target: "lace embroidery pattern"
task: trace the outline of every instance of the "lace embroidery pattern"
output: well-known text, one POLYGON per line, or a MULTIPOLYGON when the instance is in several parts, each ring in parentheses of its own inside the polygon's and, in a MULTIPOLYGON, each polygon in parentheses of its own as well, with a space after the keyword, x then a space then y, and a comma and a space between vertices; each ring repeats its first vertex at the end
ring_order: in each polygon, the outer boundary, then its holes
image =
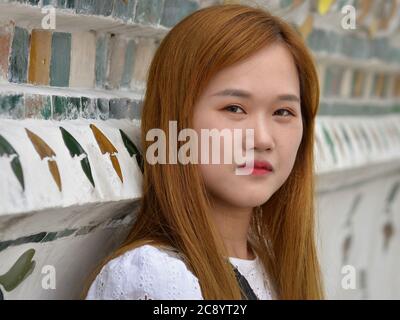
POLYGON ((108 262, 100 272, 91 286, 86 299, 110 299, 114 300, 129 299, 138 299, 142 300, 159 299, 166 299, 170 300, 181 299, 202 299, 201 290, 198 280, 187 268, 183 261, 174 253, 165 251, 149 245, 145 245, 128 252, 108 262))
MULTIPOLYGON (((127 252, 120 256, 108 262, 102 269, 92 284, 88 292, 86 299, 94 299, 117 300, 129 299, 142 300, 157 300, 162 299, 171 300, 182 299, 180 300, 191 299, 199 300, 203 299, 198 279, 194 275, 187 267, 182 258, 178 253, 162 249, 149 245, 145 245, 127 252)), ((259 299, 270 299, 272 297, 268 280, 263 269, 259 266, 243 273, 253 290, 259 299), (260 282, 260 271, 257 270, 262 270, 265 283, 260 282)))

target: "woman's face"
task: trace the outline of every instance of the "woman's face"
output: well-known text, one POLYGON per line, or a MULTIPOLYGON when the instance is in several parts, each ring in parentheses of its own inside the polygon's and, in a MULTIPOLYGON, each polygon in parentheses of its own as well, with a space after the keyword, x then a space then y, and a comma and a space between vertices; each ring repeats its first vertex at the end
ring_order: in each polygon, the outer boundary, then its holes
POLYGON ((199 163, 202 176, 211 198, 232 207, 249 208, 263 204, 279 189, 289 176, 294 164, 303 133, 300 102, 300 89, 298 75, 294 61, 288 49, 282 44, 277 43, 265 47, 247 59, 225 69, 221 71, 212 78, 194 106, 194 128, 201 142, 201 129, 231 130, 233 135, 233 129, 241 129, 243 139, 239 142, 243 156, 249 149, 245 137, 245 129, 254 129, 254 144, 251 148, 254 153, 254 160, 268 161, 273 167, 273 171, 262 174, 237 175, 235 170, 244 162, 238 164, 234 157, 231 164, 224 164, 224 149, 226 145, 221 137, 220 158, 220 164, 203 164, 199 163), (246 92, 242 93, 227 90, 233 89, 246 92), (226 93, 217 94, 222 91, 226 93))

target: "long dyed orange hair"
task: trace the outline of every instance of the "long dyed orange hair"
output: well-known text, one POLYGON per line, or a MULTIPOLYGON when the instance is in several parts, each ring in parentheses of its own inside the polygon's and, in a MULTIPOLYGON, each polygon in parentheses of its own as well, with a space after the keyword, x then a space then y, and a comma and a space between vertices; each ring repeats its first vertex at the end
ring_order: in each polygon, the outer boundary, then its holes
MULTIPOLYGON (((319 86, 314 62, 301 37, 290 25, 261 8, 237 4, 208 6, 193 13, 173 27, 159 45, 149 69, 141 123, 141 136, 143 155, 152 142, 146 141, 146 133, 153 128, 161 128, 168 135, 169 121, 177 120, 178 130, 192 127, 193 106, 208 82, 217 72, 246 58, 265 46, 278 41, 286 45, 292 54, 297 67, 300 85, 303 126, 303 136, 292 172, 285 182, 262 207, 262 213, 253 215, 248 239, 270 275, 278 299, 323 299, 323 288, 315 241, 314 174, 313 156, 314 134, 314 124, 319 102, 319 86)), ((151 165, 144 161, 143 192, 140 211, 125 242, 97 268, 90 279, 89 284, 105 263, 129 250, 145 244, 175 248, 181 253, 190 269, 198 277, 204 299, 241 299, 241 293, 233 272, 222 256, 229 256, 218 233, 209 216, 210 203, 198 166, 194 164, 161 164, 151 165)), ((87 293, 88 285, 83 294, 87 293)))

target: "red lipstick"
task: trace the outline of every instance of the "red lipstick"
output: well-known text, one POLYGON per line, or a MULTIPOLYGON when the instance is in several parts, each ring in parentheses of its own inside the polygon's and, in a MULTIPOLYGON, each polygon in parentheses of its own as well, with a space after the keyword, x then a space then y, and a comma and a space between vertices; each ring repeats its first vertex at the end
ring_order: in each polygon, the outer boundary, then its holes
MULTIPOLYGON (((264 175, 269 173, 273 171, 273 167, 268 161, 260 160, 255 160, 252 168, 251 175, 264 175)), ((244 165, 240 165, 239 168, 242 168, 246 166, 246 164, 242 164, 244 165)))

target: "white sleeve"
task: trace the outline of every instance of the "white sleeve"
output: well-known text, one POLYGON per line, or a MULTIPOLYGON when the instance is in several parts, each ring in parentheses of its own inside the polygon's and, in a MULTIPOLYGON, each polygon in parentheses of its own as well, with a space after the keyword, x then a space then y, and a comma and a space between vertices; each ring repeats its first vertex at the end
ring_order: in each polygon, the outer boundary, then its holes
POLYGON ((109 261, 101 270, 91 285, 85 300, 131 300, 146 299, 159 300, 163 299, 168 300, 173 300, 178 299, 182 300, 191 299, 195 300, 202 299, 201 291, 198 280, 188 268, 183 261, 167 252, 150 245, 145 245, 127 252, 120 256, 109 261))

